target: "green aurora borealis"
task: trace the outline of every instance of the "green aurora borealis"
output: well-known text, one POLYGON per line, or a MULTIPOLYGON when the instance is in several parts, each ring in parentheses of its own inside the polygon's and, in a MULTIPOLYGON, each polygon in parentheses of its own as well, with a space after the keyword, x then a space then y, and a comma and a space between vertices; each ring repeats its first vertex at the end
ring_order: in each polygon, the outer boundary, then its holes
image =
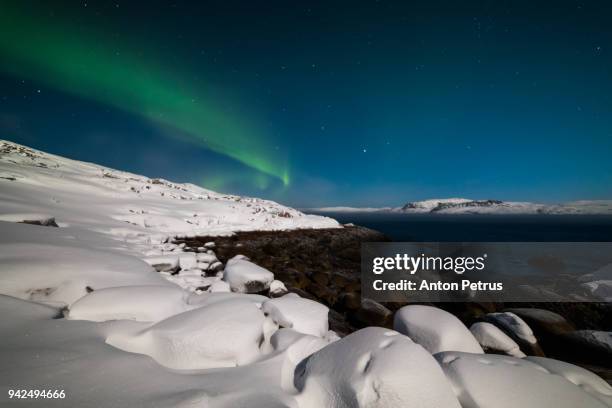
POLYGON ((175 129, 186 135, 189 141, 231 158, 263 174, 253 176, 254 183, 261 184, 265 175, 281 181, 284 186, 289 186, 289 173, 285 158, 272 156, 280 155, 270 144, 265 134, 241 115, 232 115, 219 108, 216 97, 205 89, 192 89, 193 84, 185 83, 180 74, 150 61, 146 61, 134 53, 117 53, 113 47, 106 43, 103 35, 85 34, 71 27, 68 22, 52 25, 4 2, 0 15, 0 24, 2 31, 0 38, 0 50, 4 59, 0 67, 6 73, 31 79, 53 88, 139 115, 155 122, 175 129))

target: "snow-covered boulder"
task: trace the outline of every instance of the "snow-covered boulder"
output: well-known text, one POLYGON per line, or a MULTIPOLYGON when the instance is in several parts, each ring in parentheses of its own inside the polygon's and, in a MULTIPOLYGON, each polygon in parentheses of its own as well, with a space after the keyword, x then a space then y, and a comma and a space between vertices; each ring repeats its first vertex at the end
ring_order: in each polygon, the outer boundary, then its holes
POLYGON ((536 308, 512 308, 504 310, 504 311, 513 313, 518 316, 529 325, 536 335, 541 333, 547 335, 557 335, 569 333, 575 330, 575 327, 562 316, 554 312, 548 310, 536 308))
POLYGON ((155 256, 149 256, 142 259, 153 267, 156 271, 161 272, 176 272, 179 268, 179 259, 177 255, 159 255, 155 256))
POLYGON ((486 315, 487 319, 512 333, 517 337, 529 343, 534 344, 538 342, 531 329, 525 321, 512 312, 499 312, 497 313, 490 313, 486 315))
POLYGON ((512 356, 520 358, 526 357, 525 355, 514 341, 496 326, 487 322, 475 322, 469 329, 479 343, 486 351, 499 352, 512 356))
POLYGON ((187 300, 187 303, 192 306, 202 307, 229 300, 248 301, 254 304, 261 309, 261 305, 269 299, 265 296, 254 294, 243 294, 231 292, 216 292, 214 293, 191 294, 187 300))
POLYGON ((180 253, 179 258, 179 264, 181 269, 184 270, 197 268, 197 265, 198 261, 195 253, 190 252, 186 252, 184 253, 180 253))
POLYGON ((197 253, 195 255, 198 261, 199 262, 211 264, 218 261, 217 257, 214 253, 208 254, 210 253, 197 253))
POLYGON ((86 295, 72 304, 66 314, 66 318, 74 320, 87 320, 99 322, 103 321, 124 319, 147 322, 156 322, 186 311, 188 307, 185 301, 187 294, 177 286, 126 286, 97 290, 86 295))
POLYGON ((273 273, 243 258, 234 257, 227 262, 224 273, 223 279, 229 283, 232 291, 242 293, 257 293, 268 289, 271 283, 274 279, 273 273))
POLYGON ((430 408, 459 408, 460 406, 448 381, 443 374, 435 359, 423 348, 406 337, 388 329, 369 327, 358 331, 323 348, 302 361, 295 370, 294 384, 301 395, 297 396, 301 406, 327 408, 375 407, 380 408, 411 407, 430 408))
POLYGON ((578 366, 554 359, 532 356, 526 357, 526 359, 539 365, 548 370, 551 374, 555 374, 563 377, 569 381, 608 405, 612 407, 612 386, 600 377, 590 371, 578 366))
POLYGON ((332 342, 338 339, 330 337, 322 338, 298 332, 292 329, 281 328, 271 336, 270 341, 271 348, 276 352, 282 352, 283 360, 281 370, 281 384, 282 388, 291 393, 297 392, 294 382, 294 375, 296 366, 303 360, 332 342))
POLYGON ((211 284, 209 288, 209 292, 213 293, 218 292, 216 293, 223 292, 231 292, 231 289, 228 283, 222 280, 218 280, 211 284))
POLYGON ((270 297, 280 297, 288 293, 288 291, 286 287, 282 281, 277 280, 273 280, 270 285, 269 289, 269 293, 270 297))
POLYGON ((302 298, 296 294, 291 293, 281 297, 272 299, 265 302, 262 307, 263 312, 269 316, 276 323, 281 327, 290 328, 302 333, 320 337, 324 336, 328 329, 328 315, 329 309, 325 306, 317 302, 308 299, 302 298))
POLYGON ((499 312, 497 313, 488 313, 484 318, 486 321, 495 325, 503 331, 517 343, 523 352, 529 355, 536 355, 543 356, 544 354, 533 332, 528 324, 524 320, 514 313, 510 312, 499 312))
POLYGON ((444 351, 461 351, 471 353, 483 353, 482 348, 472 334, 459 319, 444 310, 430 306, 418 305, 409 305, 403 307, 397 311, 394 317, 394 329, 401 333, 406 335, 433 354, 444 351))
POLYGON ((593 295, 603 301, 608 302, 612 301, 612 280, 598 280, 581 284, 581 286, 593 295))
POLYGON ((211 271, 218 272, 223 271, 224 267, 222 263, 219 261, 217 261, 210 264, 208 269, 211 271))
POLYGON ((469 353, 453 352, 444 352, 435 355, 448 379, 452 382, 455 391, 463 408, 483 408, 487 407, 504 408, 603 408, 608 406, 592 394, 536 362, 507 356, 493 355, 477 355, 469 353))
POLYGON ((203 273, 201 269, 197 268, 193 268, 195 269, 181 269, 178 274, 179 277, 189 277, 189 276, 193 277, 197 277, 201 278, 203 273))
POLYGON ((247 300, 234 299, 219 302, 173 316, 135 333, 118 331, 108 336, 107 343, 126 351, 149 355, 160 364, 173 369, 198 369, 236 366, 250 363, 260 355, 260 343, 263 337, 264 315, 254 303, 247 300))

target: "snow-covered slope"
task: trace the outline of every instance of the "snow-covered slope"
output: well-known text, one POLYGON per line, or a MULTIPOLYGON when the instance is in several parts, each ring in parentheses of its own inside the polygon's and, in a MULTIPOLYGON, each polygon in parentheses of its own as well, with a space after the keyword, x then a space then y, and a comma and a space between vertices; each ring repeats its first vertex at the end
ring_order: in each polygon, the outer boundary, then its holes
POLYGON ((477 200, 461 198, 448 198, 446 199, 433 199, 410 202, 401 207, 362 208, 356 207, 327 207, 310 209, 315 212, 325 213, 344 212, 385 212, 415 214, 425 214, 429 213, 440 214, 612 214, 612 200, 600 200, 590 201, 586 200, 550 205, 528 202, 516 202, 496 200, 477 200))
POLYGON ((45 214, 55 217, 55 222, 62 226, 79 227, 107 234, 119 239, 136 240, 150 239, 161 240, 168 236, 183 235, 218 235, 240 230, 264 230, 339 227, 338 223, 330 218, 308 215, 271 201, 216 193, 191 184, 181 184, 159 179, 153 179, 92 164, 73 160, 49 154, 10 142, 0 140, 0 220, 14 221, 18 218, 44 218, 45 214))

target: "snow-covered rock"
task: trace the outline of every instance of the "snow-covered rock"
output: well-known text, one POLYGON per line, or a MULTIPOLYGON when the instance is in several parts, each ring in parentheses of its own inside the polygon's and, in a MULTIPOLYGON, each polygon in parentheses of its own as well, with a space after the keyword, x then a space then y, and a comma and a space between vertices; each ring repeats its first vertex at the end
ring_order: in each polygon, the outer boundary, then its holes
POLYGON ((525 358, 543 367, 552 374, 559 375, 606 404, 608 406, 612 406, 612 386, 595 374, 581 367, 561 361, 553 359, 533 356, 530 356, 525 358))
POLYGON ((230 285, 232 291, 242 293, 254 293, 261 292, 269 288, 270 284, 274 279, 273 273, 249 261, 239 257, 234 257, 228 261, 225 267, 223 279, 230 285))
POLYGON ((278 298, 271 299, 263 303, 262 310, 266 314, 276 323, 281 327, 290 328, 302 333, 320 337, 324 336, 328 329, 328 314, 329 310, 326 306, 311 300, 302 298, 296 294, 290 293, 278 298))
POLYGON ((143 260, 153 267, 159 272, 176 272, 179 268, 179 257, 176 255, 159 255, 155 256, 148 256, 143 258, 143 260))
POLYGON ((226 282, 222 280, 218 280, 211 284, 210 289, 209 287, 209 292, 213 293, 218 292, 216 293, 223 292, 231 292, 231 290, 230 285, 226 282))
POLYGON ((284 283, 278 280, 275 280, 271 282, 269 289, 269 293, 270 297, 279 297, 284 295, 288 293, 288 291, 284 283))
POLYGON ((444 310, 430 306, 418 305, 409 305, 403 307, 397 311, 394 317, 394 329, 401 333, 406 335, 433 354, 443 351, 462 351, 470 353, 484 353, 479 344, 472 334, 459 319, 444 310))
POLYGON ((592 294, 603 301, 608 302, 612 301, 612 280, 598 280, 581 284, 581 286, 588 290, 592 294))
POLYGON ((435 360, 427 351, 407 337, 387 329, 370 327, 360 330, 323 348, 302 361, 295 370, 294 384, 300 392, 298 399, 302 407, 339 408, 366 407, 389 408, 401 407, 440 408, 460 408, 459 404, 450 385, 435 360))
POLYGON ((188 310, 188 306, 186 303, 187 293, 176 286, 150 286, 123 286, 96 290, 79 299, 71 305, 66 317, 73 320, 87 320, 99 322, 104 321, 125 319, 146 322, 156 322, 188 310))
POLYGON ((601 399, 557 373, 550 370, 543 364, 533 361, 506 356, 488 354, 484 355, 456 352, 444 352, 435 355, 448 379, 452 382, 455 391, 463 408, 483 408, 487 407, 504 408, 603 408, 607 406, 601 399))
POLYGON ((514 341, 496 326, 487 322, 475 322, 470 328, 471 332, 482 347, 487 351, 500 352, 514 357, 523 358, 525 355, 514 341))
POLYGON ((511 312, 518 316, 525 321, 534 332, 535 334, 542 333, 546 335, 557 335, 571 332, 575 330, 575 327, 562 316, 549 310, 534 308, 510 308, 503 311, 511 312))
POLYGON ((196 254, 191 252, 184 252, 186 253, 181 253, 179 256, 179 265, 182 270, 193 269, 197 268, 197 265, 198 261, 196 257, 196 254))
POLYGON ((225 301, 232 300, 248 301, 260 308, 263 303, 269 299, 265 296, 254 294, 245 294, 230 292, 218 292, 214 293, 191 294, 186 301, 189 305, 201 307, 206 306, 225 301))
POLYGON ((515 314, 511 312, 498 312, 496 313, 490 313, 486 315, 486 319, 504 329, 508 332, 511 333, 520 339, 531 344, 536 344, 537 340, 532 331, 525 321, 515 314))
POLYGON ((256 305, 248 300, 235 299, 223 301, 176 315, 161 321, 143 330, 111 333, 107 339, 108 343, 120 349, 131 352, 149 355, 162 365, 175 369, 198 369, 236 366, 250 363, 260 355, 260 342, 263 336, 264 315, 256 305))
POLYGON ((288 392, 293 393, 297 392, 294 382, 294 377, 296 366, 306 358, 338 339, 327 337, 323 338, 298 332, 292 329, 282 328, 273 333, 270 339, 271 348, 276 352, 282 352, 283 358, 281 377, 281 386, 288 392))

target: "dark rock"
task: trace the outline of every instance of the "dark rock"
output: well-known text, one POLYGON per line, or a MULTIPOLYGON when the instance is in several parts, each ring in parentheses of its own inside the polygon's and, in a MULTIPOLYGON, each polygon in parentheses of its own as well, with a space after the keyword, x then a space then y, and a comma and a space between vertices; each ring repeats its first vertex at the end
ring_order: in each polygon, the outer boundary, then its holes
POLYGON ((606 367, 612 367, 612 332, 592 330, 578 330, 570 333, 565 333, 560 336, 559 340, 565 343, 565 348, 573 354, 574 359, 595 364, 606 367))
POLYGON ((360 307, 354 315, 353 317, 358 325, 365 326, 371 326, 390 327, 393 313, 388 308, 377 302, 367 298, 362 298, 360 307))
POLYGON ((55 218, 52 217, 50 218, 35 220, 24 220, 19 223, 42 226, 54 227, 58 227, 60 226, 56 223, 55 218))
POLYGON ((179 266, 175 264, 174 265, 170 263, 159 263, 161 264, 156 264, 152 265, 154 269, 158 272, 166 272, 175 273, 179 271, 179 266))
POLYGON ((350 292, 352 293, 346 293, 341 296, 341 304, 345 310, 352 311, 357 311, 361 306, 361 299, 359 293, 350 292))
POLYGON ((575 327, 571 324, 562 316, 551 311, 535 308, 510 308, 503 311, 505 311, 514 313, 524 320, 531 328, 538 339, 543 336, 552 335, 554 336, 575 331, 575 327))

